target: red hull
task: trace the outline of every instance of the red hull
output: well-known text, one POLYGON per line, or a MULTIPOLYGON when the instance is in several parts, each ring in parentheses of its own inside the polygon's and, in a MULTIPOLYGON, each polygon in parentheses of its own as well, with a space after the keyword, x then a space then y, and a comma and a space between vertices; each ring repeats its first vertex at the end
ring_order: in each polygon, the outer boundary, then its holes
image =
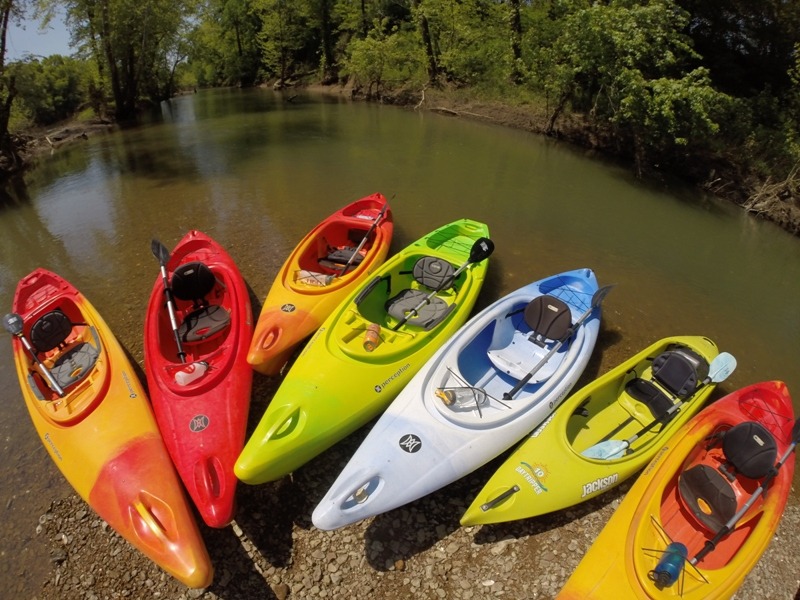
MULTIPOLYGON (((183 341, 182 348, 186 355, 186 364, 181 362, 165 299, 162 275, 156 278, 148 306, 145 323, 145 365, 150 396, 157 422, 171 457, 185 486, 206 524, 217 528, 226 526, 233 519, 237 481, 232 467, 244 445, 253 373, 246 360, 253 329, 252 311, 245 282, 231 257, 210 237, 198 231, 190 231, 176 246, 166 266, 170 284, 174 288, 174 272, 183 265, 199 261, 210 268, 215 280, 213 289, 204 296, 203 302, 224 309, 230 322, 222 329, 206 338, 183 341), (183 386, 176 379, 185 366, 204 362, 209 366, 203 376, 183 386)), ((197 309, 197 302, 175 298, 176 315, 179 326, 197 309)))

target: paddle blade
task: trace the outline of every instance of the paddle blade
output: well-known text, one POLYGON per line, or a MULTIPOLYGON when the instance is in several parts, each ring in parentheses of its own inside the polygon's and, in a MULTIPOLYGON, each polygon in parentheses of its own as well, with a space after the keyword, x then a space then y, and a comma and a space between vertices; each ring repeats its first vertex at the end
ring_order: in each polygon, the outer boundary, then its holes
POLYGON ((151 244, 151 250, 155 257, 159 260, 160 264, 165 266, 171 256, 168 250, 160 241, 156 239, 152 239, 151 244))
POLYGON ((713 359, 709 366, 709 373, 708 378, 715 383, 719 383, 727 379, 737 366, 737 362, 734 356, 727 352, 722 352, 713 359))
POLYGON ((624 455, 625 451, 629 446, 628 442, 624 440, 606 440, 608 441, 598 443, 582 452, 582 455, 588 458, 592 458, 602 460, 607 460, 620 458, 624 455))
POLYGON ((476 240, 471 249, 468 262, 473 263, 479 262, 489 257, 494 252, 494 244, 492 240, 488 238, 483 237, 476 240))
POLYGON ((8 313, 3 318, 3 326, 10 335, 17 336, 21 334, 23 330, 23 321, 20 315, 13 313, 8 313))

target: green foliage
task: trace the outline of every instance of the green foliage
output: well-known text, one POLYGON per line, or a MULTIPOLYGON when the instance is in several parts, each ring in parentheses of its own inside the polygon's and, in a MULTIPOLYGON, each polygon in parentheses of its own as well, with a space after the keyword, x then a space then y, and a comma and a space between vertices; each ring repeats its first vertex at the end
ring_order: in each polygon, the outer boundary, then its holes
POLYGON ((420 3, 415 12, 417 17, 424 16, 428 22, 437 63, 448 79, 458 84, 473 86, 492 86, 509 78, 513 61, 511 50, 507 8, 502 4, 489 0, 428 0, 420 3))
POLYGON ((352 77, 356 86, 367 88, 367 96, 382 97, 387 85, 398 87, 407 85, 420 89, 426 80, 424 52, 415 31, 394 31, 387 35, 381 34, 381 27, 375 27, 366 39, 354 39, 348 47, 349 53, 344 62, 342 72, 352 77))
POLYGON ((88 85, 86 65, 83 61, 56 55, 41 59, 32 59, 10 65, 9 70, 15 77, 18 94, 15 109, 19 114, 14 118, 28 120, 34 125, 45 126, 70 117, 86 102, 88 85))

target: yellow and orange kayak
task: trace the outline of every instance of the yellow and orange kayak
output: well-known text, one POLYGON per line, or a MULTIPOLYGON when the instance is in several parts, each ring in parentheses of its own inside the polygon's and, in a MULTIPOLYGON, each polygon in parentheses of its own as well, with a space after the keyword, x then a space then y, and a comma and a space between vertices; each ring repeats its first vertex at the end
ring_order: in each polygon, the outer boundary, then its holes
POLYGON ((783 513, 791 488, 795 462, 794 451, 800 431, 786 384, 770 380, 737 390, 697 414, 668 440, 633 485, 557 598, 563 600, 621 598, 706 600, 732 597, 769 545, 783 513))
POLYGON ((207 587, 212 581, 213 570, 208 553, 158 429, 144 390, 123 349, 97 311, 79 291, 57 274, 38 268, 19 282, 13 301, 13 312, 4 319, 5 328, 12 334, 13 353, 23 397, 37 431, 48 453, 76 492, 117 532, 172 576, 191 588, 207 587))
POLYGON ((256 371, 269 376, 277 376, 298 345, 317 330, 322 323, 346 296, 369 277, 386 259, 393 235, 393 216, 386 198, 378 192, 355 201, 329 216, 310 231, 295 248, 280 269, 264 302, 256 325, 247 360, 256 371))

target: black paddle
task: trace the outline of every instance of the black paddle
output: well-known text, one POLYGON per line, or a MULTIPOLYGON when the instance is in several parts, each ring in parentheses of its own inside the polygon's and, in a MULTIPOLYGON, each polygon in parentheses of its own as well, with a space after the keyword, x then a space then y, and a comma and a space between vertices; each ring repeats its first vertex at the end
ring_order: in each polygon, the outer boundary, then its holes
POLYGON ((800 419, 795 421, 792 433, 792 441, 785 452, 765 477, 763 481, 741 508, 717 533, 712 539, 706 541, 703 548, 689 561, 691 565, 695 565, 707 555, 716 548, 717 544, 732 531, 736 524, 749 509, 758 497, 763 493, 770 482, 777 476, 778 472, 789 456, 795 449, 800 439, 800 419))
POLYGON ((383 216, 388 207, 388 202, 385 202, 379 213, 374 220, 372 224, 361 241, 352 254, 343 268, 339 276, 343 276, 350 267, 356 256, 363 247, 383 216))
POLYGON ((451 285, 458 275, 471 264, 483 261, 491 255, 494 249, 494 244, 491 239, 482 237, 475 241, 471 249, 468 259, 450 276, 441 283, 437 288, 433 290, 416 306, 404 315, 403 319, 394 326, 391 330, 396 330, 407 322, 409 319, 418 314, 419 309, 428 304, 430 300, 439 291, 451 285))
POLYGON ((23 320, 21 316, 15 313, 8 313, 3 318, 3 325, 7 332, 13 336, 19 338, 23 345, 37 364, 41 372, 46 379, 52 389, 61 397, 65 397, 65 392, 55 379, 52 374, 41 361, 32 346, 23 333, 23 320))
POLYGON ((177 324, 176 314, 172 292, 169 283, 166 267, 170 257, 169 250, 159 241, 154 238, 151 242, 151 249, 155 257, 159 260, 161 273, 168 312, 172 329, 177 347, 177 354, 182 364, 186 362, 186 354, 183 350, 177 324))
MULTIPOLYGON (((607 460, 620 457, 630 445, 642 435, 663 421, 670 415, 678 411, 680 407, 684 402, 680 401, 671 406, 666 413, 652 421, 631 437, 625 440, 607 440, 599 442, 583 451, 582 455, 591 458, 607 460)), ((695 392, 695 395, 700 388, 710 382, 719 383, 725 380, 736 369, 736 360, 730 353, 722 352, 713 359, 709 366, 709 373, 695 392)))
POLYGON ((569 329, 567 332, 541 360, 510 390, 503 395, 504 399, 509 400, 521 390, 538 370, 540 370, 547 362, 563 345, 575 332, 580 325, 588 318, 595 308, 599 307, 603 299, 615 285, 609 285, 598 289, 593 295, 591 305, 569 329))

